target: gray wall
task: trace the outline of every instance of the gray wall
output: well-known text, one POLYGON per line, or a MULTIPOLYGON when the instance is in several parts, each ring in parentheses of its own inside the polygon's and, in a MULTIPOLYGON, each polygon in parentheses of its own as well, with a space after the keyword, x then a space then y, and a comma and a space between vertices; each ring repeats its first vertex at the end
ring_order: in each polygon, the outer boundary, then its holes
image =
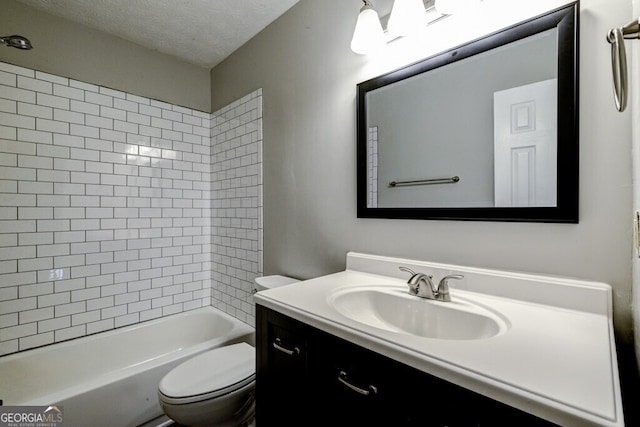
POLYGON ((30 51, 22 51, 2 46, 0 50, 0 61, 79 80, 178 105, 202 111, 211 112, 209 70, 139 46, 124 40, 42 12, 12 0, 2 0, 0 18, 0 35, 18 34, 27 37, 35 47, 30 51))
POLYGON ((355 84, 373 76, 368 58, 353 54, 348 48, 360 2, 339 0, 303 0, 277 21, 212 70, 212 107, 216 109, 259 87, 264 89, 264 269, 266 274, 277 273, 307 278, 345 269, 345 253, 350 250, 460 264, 569 276, 606 282, 614 287, 615 320, 618 336, 629 343, 631 339, 631 213, 630 115, 616 113, 611 96, 610 48, 604 39, 607 30, 629 20, 632 5, 626 0, 581 0, 580 133, 580 223, 576 225, 356 219, 355 84))

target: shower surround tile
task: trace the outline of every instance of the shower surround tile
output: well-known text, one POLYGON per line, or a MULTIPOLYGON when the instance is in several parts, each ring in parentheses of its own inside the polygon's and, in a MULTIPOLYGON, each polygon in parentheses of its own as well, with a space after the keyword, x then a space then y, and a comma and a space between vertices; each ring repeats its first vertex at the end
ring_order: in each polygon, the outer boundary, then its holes
POLYGON ((211 150, 212 162, 212 195, 211 199, 212 213, 212 305, 255 327, 255 311, 253 300, 254 278, 262 274, 263 245, 262 206, 262 90, 259 89, 212 114, 211 150))
POLYGON ((262 262, 260 129, 261 125, 261 91, 254 93, 213 115, 123 92, 0 62, 0 355, 71 339, 211 304, 253 325, 254 314, 250 299, 253 278, 261 273, 262 262))

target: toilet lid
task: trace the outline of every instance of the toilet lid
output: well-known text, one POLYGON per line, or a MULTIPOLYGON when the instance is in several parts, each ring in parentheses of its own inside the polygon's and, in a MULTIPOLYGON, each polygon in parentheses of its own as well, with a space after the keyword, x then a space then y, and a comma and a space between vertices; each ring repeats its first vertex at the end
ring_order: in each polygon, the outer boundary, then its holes
POLYGON ((212 393, 216 395, 229 393, 244 386, 255 378, 255 348, 246 343, 240 343, 214 349, 206 352, 188 360, 170 371, 161 381, 159 385, 159 391, 167 397, 180 399, 203 395, 209 398, 215 397, 212 393))

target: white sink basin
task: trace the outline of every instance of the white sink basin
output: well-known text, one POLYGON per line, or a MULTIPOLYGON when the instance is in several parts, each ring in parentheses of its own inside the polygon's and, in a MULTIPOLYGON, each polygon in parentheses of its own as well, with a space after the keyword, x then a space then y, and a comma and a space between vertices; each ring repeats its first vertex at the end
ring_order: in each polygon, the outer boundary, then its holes
POLYGON ((454 340, 474 340, 487 339, 502 334, 508 330, 508 322, 499 314, 484 306, 473 302, 469 299, 452 296, 452 302, 439 302, 410 295, 407 289, 389 286, 364 286, 362 287, 351 287, 333 292, 328 298, 328 304, 344 316, 362 324, 388 331, 433 339, 454 340))

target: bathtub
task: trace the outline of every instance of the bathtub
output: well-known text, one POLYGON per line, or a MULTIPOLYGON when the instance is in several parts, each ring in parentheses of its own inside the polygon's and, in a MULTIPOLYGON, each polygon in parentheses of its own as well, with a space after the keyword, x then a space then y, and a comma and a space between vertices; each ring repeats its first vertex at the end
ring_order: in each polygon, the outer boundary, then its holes
POLYGON ((255 329, 211 306, 61 343, 0 357, 0 398, 4 405, 63 405, 65 427, 104 426, 138 426, 162 415, 157 396, 157 390, 160 379, 171 369, 187 359, 212 348, 243 341, 255 345, 255 329))

